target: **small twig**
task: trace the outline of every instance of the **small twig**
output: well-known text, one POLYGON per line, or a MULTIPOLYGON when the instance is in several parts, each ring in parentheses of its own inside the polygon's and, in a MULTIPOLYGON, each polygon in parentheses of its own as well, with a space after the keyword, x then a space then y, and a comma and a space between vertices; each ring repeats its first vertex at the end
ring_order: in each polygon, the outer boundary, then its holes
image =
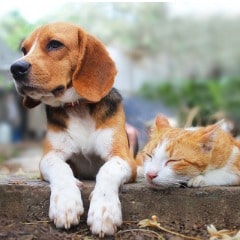
POLYGON ((84 234, 88 234, 89 230, 90 229, 84 228, 86 229, 81 229, 81 230, 76 232, 75 234, 78 234, 76 235, 81 234, 79 235, 84 234))
POLYGON ((130 221, 123 221, 123 224, 137 224, 139 222, 137 221, 132 221, 128 220, 130 221))
POLYGON ((129 229, 127 230, 118 231, 115 235, 115 236, 118 235, 119 235, 123 233, 127 233, 130 232, 128 233, 134 232, 134 231, 147 233, 152 234, 156 234, 158 238, 159 236, 160 240, 164 240, 163 236, 160 234, 150 230, 146 229, 142 230, 144 229, 129 229))
POLYGON ((161 224, 157 222, 157 216, 153 215, 155 216, 152 216, 152 219, 145 219, 140 221, 138 225, 142 228, 145 227, 154 227, 165 232, 181 237, 186 239, 197 240, 203 240, 200 238, 191 236, 187 236, 183 234, 178 233, 171 230, 165 228, 160 225, 161 224))
POLYGON ((41 220, 40 221, 28 222, 20 222, 21 224, 28 225, 33 225, 41 223, 50 223, 53 221, 45 220, 47 221, 41 220))

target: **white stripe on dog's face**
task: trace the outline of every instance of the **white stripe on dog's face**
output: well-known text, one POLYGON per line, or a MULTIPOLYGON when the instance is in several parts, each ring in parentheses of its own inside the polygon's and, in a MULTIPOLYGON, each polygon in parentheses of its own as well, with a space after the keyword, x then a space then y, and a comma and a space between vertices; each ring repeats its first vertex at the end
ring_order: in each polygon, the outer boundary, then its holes
POLYGON ((26 55, 23 57, 26 57, 32 54, 36 48, 38 40, 38 34, 35 39, 33 44, 32 45, 30 49, 26 55))

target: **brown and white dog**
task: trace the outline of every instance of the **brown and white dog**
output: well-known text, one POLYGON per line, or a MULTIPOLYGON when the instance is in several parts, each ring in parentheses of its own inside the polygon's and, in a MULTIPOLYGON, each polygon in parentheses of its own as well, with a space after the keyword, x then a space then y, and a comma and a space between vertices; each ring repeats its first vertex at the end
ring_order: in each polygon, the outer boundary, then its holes
POLYGON ((84 210, 79 186, 81 183, 78 179, 96 179, 96 184, 91 196, 91 200, 87 220, 93 234, 97 234, 101 236, 114 234, 117 228, 122 222, 121 206, 119 200, 118 191, 121 184, 135 179, 136 173, 136 163, 130 151, 125 126, 125 117, 119 93, 112 87, 116 73, 115 65, 102 43, 79 27, 68 23, 52 23, 36 29, 22 44, 21 48, 24 56, 12 64, 11 70, 18 92, 24 97, 23 104, 30 109, 41 103, 45 104, 48 124, 44 148, 44 155, 40 163, 40 171, 43 178, 50 183, 51 191, 49 215, 57 227, 67 229, 79 222, 84 210))

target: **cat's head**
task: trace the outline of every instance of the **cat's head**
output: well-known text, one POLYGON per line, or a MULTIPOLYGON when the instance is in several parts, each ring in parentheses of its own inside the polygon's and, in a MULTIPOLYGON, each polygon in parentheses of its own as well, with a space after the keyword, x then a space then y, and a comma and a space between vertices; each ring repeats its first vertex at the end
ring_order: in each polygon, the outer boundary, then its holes
POLYGON ((187 182, 191 178, 200 174, 206 170, 210 158, 214 147, 214 144, 220 124, 219 123, 205 127, 199 127, 186 129, 180 128, 175 128, 171 127, 166 117, 159 115, 156 118, 150 137, 149 141, 143 149, 142 153, 144 170, 144 175, 152 187, 160 187, 179 186, 187 182))

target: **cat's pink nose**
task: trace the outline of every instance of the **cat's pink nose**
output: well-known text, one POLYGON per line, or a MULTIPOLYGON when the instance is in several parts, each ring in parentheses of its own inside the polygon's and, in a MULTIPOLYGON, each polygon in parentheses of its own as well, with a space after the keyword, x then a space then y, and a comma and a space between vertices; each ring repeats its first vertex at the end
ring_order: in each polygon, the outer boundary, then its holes
POLYGON ((152 180, 158 176, 157 172, 148 172, 146 175, 148 179, 152 180))

